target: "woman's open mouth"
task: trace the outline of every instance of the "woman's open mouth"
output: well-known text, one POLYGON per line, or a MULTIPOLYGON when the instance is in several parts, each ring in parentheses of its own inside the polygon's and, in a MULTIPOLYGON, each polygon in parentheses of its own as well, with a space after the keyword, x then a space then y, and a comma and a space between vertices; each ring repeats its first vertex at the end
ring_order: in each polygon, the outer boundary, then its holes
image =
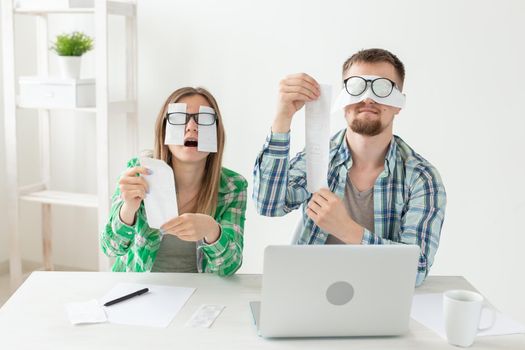
POLYGON ((187 147, 198 147, 198 143, 197 139, 191 138, 189 138, 184 141, 184 146, 187 147))

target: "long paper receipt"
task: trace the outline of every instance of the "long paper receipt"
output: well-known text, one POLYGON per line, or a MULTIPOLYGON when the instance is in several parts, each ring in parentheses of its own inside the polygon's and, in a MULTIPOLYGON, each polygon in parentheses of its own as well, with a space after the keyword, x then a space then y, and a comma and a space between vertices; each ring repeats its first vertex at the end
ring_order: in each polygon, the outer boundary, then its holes
POLYGON ((149 191, 144 200, 145 208, 148 224, 152 228, 159 228, 168 221, 178 216, 178 210, 173 169, 162 160, 145 157, 140 158, 141 165, 151 170, 151 175, 144 175, 149 187, 149 191))
POLYGON ((328 173, 330 146, 330 114, 331 92, 331 86, 322 84, 320 87, 320 97, 315 101, 306 103, 305 112, 305 136, 306 144, 305 149, 306 153, 307 189, 310 193, 318 192, 322 187, 328 187, 327 179, 328 173))

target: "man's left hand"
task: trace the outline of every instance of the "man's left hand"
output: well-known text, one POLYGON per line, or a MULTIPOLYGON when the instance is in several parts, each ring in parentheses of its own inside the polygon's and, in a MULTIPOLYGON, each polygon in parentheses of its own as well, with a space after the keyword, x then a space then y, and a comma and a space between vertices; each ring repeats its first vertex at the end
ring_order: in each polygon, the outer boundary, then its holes
POLYGON ((309 203, 306 211, 309 218, 324 231, 333 235, 342 241, 349 244, 360 244, 363 236, 364 229, 354 221, 349 215, 342 200, 333 193, 328 188, 323 188, 314 193, 309 203))

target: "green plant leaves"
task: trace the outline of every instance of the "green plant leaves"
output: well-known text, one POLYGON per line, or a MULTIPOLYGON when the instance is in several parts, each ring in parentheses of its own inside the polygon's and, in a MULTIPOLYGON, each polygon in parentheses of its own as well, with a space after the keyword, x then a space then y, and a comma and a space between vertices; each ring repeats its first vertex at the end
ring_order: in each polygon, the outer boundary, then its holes
POLYGON ((51 49, 61 56, 80 56, 93 48, 93 39, 81 32, 76 31, 68 34, 57 35, 56 39, 51 49))

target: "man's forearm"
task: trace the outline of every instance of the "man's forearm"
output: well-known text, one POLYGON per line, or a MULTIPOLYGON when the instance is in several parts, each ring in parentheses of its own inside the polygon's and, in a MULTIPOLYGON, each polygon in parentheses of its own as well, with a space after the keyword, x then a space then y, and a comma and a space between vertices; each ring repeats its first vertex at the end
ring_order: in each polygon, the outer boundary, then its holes
POLYGON ((283 117, 277 116, 274 120, 271 129, 273 133, 286 133, 290 131, 291 123, 292 119, 290 118, 283 117))
POLYGON ((338 237, 340 239, 347 244, 354 244, 356 245, 361 244, 363 238, 364 232, 364 228, 358 224, 353 220, 350 218, 347 226, 342 237, 338 237))

